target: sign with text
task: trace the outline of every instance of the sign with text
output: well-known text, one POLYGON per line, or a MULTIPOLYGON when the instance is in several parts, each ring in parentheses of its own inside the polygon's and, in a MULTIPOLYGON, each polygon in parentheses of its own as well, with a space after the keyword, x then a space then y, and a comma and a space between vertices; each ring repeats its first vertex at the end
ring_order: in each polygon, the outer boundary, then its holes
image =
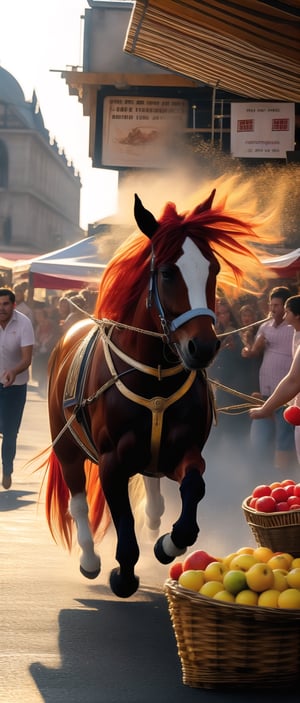
POLYGON ((231 156, 242 158, 286 158, 286 151, 294 151, 295 133, 295 103, 268 103, 253 102, 249 103, 231 103, 231 156))
POLYGON ((110 167, 122 167, 161 168, 166 166, 166 160, 170 151, 174 135, 187 127, 188 117, 188 101, 183 99, 159 97, 108 96, 103 100, 102 165, 110 167))

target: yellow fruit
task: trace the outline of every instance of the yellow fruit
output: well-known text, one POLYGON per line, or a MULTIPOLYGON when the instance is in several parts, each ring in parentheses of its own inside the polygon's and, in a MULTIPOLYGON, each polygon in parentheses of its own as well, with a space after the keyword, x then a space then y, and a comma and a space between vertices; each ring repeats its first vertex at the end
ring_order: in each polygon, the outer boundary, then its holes
POLYGON ((275 589, 267 589, 259 594, 258 601, 258 606, 261 607, 266 607, 277 608, 278 606, 278 601, 280 593, 281 592, 275 589))
POLYGON ((287 578, 286 577, 288 572, 286 570, 280 569, 274 569, 273 572, 274 578, 274 582, 273 587, 280 592, 286 589, 288 586, 287 578))
POLYGON ((246 605, 252 606, 257 605, 258 599, 258 594, 255 592, 249 589, 245 589, 236 594, 235 601, 237 604, 246 605))
POLYGON ((213 596, 214 599, 219 600, 225 602, 230 602, 234 603, 235 602, 235 598, 234 595, 226 590, 222 590, 218 592, 213 596))
POLYGON ((246 579, 248 587, 252 590, 257 592, 261 592, 268 589, 273 588, 274 582, 274 575, 272 569, 266 563, 258 562, 251 567, 246 573, 246 579))
POLYGON ((289 568, 289 561, 285 555, 281 553, 280 554, 274 555, 269 559, 267 563, 270 567, 271 569, 275 569, 279 568, 288 570, 289 568))
POLYGON ((241 547, 241 548, 237 550, 236 554, 250 554, 250 555, 254 553, 254 548, 250 547, 241 547))
POLYGON ((287 574, 286 579, 289 587, 294 588, 300 589, 300 567, 296 567, 296 568, 290 570, 287 574))
POLYGON ((223 583, 219 581, 214 580, 212 581, 205 582, 199 590, 200 594, 205 596, 212 597, 218 592, 224 589, 223 583))
POLYGON ((262 546, 260 546, 255 549, 253 553, 254 555, 258 560, 259 561, 264 562, 268 562, 270 558, 274 555, 272 550, 270 548, 262 546))
POLYGON ((198 592, 201 587, 205 581, 204 574, 204 570, 188 570, 181 573, 178 579, 178 583, 183 587, 198 592))
POLYGON ((278 600, 278 607, 286 609, 300 609, 300 590, 293 588, 289 588, 280 593, 278 600))
POLYGON ((234 556, 236 556, 236 552, 234 552, 227 555, 223 558, 222 562, 226 568, 229 568, 230 563, 234 556))
POLYGON ((257 563, 257 559, 254 555, 246 554, 235 555, 230 563, 230 570, 236 569, 241 570, 245 572, 252 566, 257 563))
POLYGON ((223 579, 223 585, 226 590, 235 595, 240 591, 247 587, 246 576, 244 571, 236 569, 234 569, 226 572, 223 579))
POLYGON ((298 557, 294 559, 293 560, 291 566, 292 570, 294 568, 296 568, 300 567, 300 558, 298 557))
POLYGON ((226 573, 226 568, 222 562, 212 562, 205 568, 204 573, 204 577, 206 582, 209 581, 214 581, 212 580, 223 582, 223 578, 225 571, 226 573))
POLYGON ((294 558, 291 554, 282 552, 277 556, 283 556, 286 560, 288 563, 288 567, 286 568, 290 569, 294 558))

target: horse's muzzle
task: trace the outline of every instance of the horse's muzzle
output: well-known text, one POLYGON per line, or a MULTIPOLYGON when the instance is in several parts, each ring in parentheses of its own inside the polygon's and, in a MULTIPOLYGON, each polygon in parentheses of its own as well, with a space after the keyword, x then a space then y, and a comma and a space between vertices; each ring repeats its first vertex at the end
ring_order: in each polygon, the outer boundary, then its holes
POLYGON ((177 345, 177 350, 183 363, 184 363, 185 367, 191 370, 203 369, 211 364, 220 347, 220 341, 216 337, 209 341, 204 341, 198 338, 192 338, 181 344, 177 345))

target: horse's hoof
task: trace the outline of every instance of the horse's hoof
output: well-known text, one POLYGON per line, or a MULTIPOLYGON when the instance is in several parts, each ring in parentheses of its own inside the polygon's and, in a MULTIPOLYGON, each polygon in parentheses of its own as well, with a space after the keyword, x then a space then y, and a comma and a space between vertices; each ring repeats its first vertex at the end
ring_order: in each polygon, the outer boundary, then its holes
POLYGON ((154 547, 154 552, 155 556, 160 563, 164 564, 168 564, 172 562, 174 560, 175 556, 176 555, 172 556, 167 555, 163 548, 163 540, 165 536, 166 535, 162 535, 157 541, 154 547))
POLYGON ((82 575, 91 580, 97 578, 100 572, 100 568, 99 568, 96 570, 92 571, 88 571, 85 569, 80 565, 80 571, 82 575))
POLYGON ((111 589, 115 595, 121 598, 126 598, 130 597, 134 593, 135 593, 139 586, 139 578, 134 575, 127 578, 121 575, 119 567, 117 567, 111 571, 110 578, 110 585, 111 589))

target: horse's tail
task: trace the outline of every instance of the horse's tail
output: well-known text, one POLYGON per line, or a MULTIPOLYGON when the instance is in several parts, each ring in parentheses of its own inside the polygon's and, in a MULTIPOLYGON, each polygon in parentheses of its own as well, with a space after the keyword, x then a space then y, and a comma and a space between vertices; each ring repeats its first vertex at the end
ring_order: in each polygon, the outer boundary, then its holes
MULTIPOLYGON (((61 465, 53 449, 52 448, 47 464, 48 479, 46 488, 45 503, 46 516, 50 531, 55 542, 60 542, 71 551, 73 539, 74 523, 69 510, 70 492, 64 480, 61 465)), ((98 475, 98 466, 90 461, 86 460, 85 464, 87 501, 89 508, 89 520, 92 533, 100 541, 104 536, 111 522, 111 518, 98 475)))
POLYGON ((111 522, 111 516, 109 508, 105 498, 99 477, 99 470, 97 465, 89 460, 86 460, 84 466, 86 477, 86 492, 89 509, 89 520, 92 533, 98 543, 103 539, 103 538, 111 522))

